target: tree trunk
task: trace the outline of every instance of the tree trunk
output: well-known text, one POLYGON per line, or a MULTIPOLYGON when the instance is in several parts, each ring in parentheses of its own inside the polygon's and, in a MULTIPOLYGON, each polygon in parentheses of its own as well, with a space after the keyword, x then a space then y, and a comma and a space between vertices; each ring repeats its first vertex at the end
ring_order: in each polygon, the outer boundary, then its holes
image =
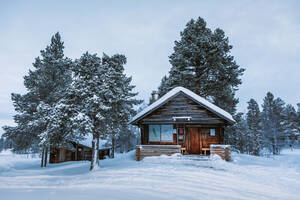
POLYGON ((92 155, 91 162, 90 171, 94 170, 95 168, 99 166, 99 134, 93 134, 92 149, 92 155))
POLYGON ((111 158, 114 158, 115 148, 115 139, 113 135, 112 140, 112 149, 111 158))
POLYGON ((78 161, 78 144, 76 143, 75 157, 75 161, 78 161))
POLYGON ((46 148, 45 154, 44 167, 48 166, 47 165, 48 155, 48 148, 46 148))
POLYGON ((96 164, 98 168, 99 166, 99 147, 100 141, 99 134, 97 134, 97 136, 96 140, 97 138, 96 143, 96 164))
POLYGON ((42 150, 41 163, 41 167, 43 167, 44 163, 43 165, 44 159, 44 147, 42 150))
POLYGON ((93 133, 92 147, 92 154, 91 163, 90 170, 91 172, 94 168, 94 164, 95 156, 94 157, 95 153, 95 144, 94 135, 93 133))

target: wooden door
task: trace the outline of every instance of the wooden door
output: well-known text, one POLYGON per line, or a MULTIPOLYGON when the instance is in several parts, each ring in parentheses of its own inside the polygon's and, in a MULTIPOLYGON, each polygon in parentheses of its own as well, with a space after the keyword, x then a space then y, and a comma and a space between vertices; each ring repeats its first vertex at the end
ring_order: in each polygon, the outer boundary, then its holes
POLYGON ((200 154, 200 136, 199 129, 197 128, 188 128, 188 133, 186 138, 187 150, 189 154, 200 154))

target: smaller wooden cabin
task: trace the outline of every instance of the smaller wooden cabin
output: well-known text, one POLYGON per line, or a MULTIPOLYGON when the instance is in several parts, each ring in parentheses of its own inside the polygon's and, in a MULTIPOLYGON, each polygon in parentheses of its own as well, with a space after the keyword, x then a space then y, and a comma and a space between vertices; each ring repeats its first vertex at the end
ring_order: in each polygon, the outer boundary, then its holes
POLYGON ((224 128, 235 123, 234 119, 229 113, 206 100, 188 89, 181 87, 176 87, 147 107, 133 118, 130 123, 139 127, 141 134, 141 145, 137 146, 137 161, 147 156, 166 154, 168 155, 174 152, 180 152, 184 154, 190 154, 209 155, 211 151, 210 145, 220 145, 224 144, 224 128), (173 149, 177 147, 177 151, 173 149))
MULTIPOLYGON (((76 142, 74 141, 69 141, 64 147, 58 148, 54 148, 50 149, 50 156, 49 163, 57 163, 69 161, 77 161, 86 160, 90 161, 92 157, 92 145, 91 147, 92 141, 92 137, 86 137, 84 140, 76 142)), ((111 145, 107 145, 107 141, 105 140, 100 140, 99 159, 105 159, 106 156, 110 156, 111 149, 111 145)))

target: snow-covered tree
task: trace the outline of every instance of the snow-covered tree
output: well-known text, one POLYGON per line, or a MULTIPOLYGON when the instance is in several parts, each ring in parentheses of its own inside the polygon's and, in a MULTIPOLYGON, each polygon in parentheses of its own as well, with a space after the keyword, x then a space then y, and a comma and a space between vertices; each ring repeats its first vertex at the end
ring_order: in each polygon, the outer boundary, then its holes
POLYGON ((271 93, 269 91, 264 99, 263 106, 262 104, 263 110, 261 115, 262 117, 262 128, 264 136, 264 146, 268 148, 273 154, 279 154, 280 152, 281 147, 283 146, 285 125, 284 122, 283 116, 284 110, 284 104, 285 104, 280 98, 274 99, 274 95, 271 93))
POLYGON ((23 95, 19 94, 12 94, 12 99, 15 109, 19 113, 13 117, 17 125, 16 127, 11 127, 5 126, 4 128, 6 137, 13 141, 13 146, 15 150, 19 150, 31 148, 39 144, 44 149, 46 149, 46 156, 48 148, 52 144, 46 139, 45 131, 49 121, 46 112, 39 112, 39 107, 46 107, 48 108, 54 106, 64 94, 63 92, 70 82, 71 78, 70 68, 71 60, 65 57, 63 52, 64 46, 59 33, 56 33, 51 39, 51 44, 41 51, 41 57, 36 58, 33 64, 34 70, 29 70, 29 74, 24 77, 24 84, 27 90, 27 93, 23 95))
POLYGON ((251 154, 258 156, 262 147, 262 134, 260 124, 261 119, 260 118, 260 112, 259 107, 257 103, 254 99, 251 99, 249 100, 247 110, 248 108, 247 117, 247 121, 249 137, 248 143, 250 147, 248 147, 251 154))
POLYGON ((288 104, 285 108, 283 113, 284 125, 286 129, 285 128, 285 133, 288 145, 289 145, 292 147, 294 146, 295 140, 296 140, 300 130, 299 124, 297 113, 294 107, 290 104, 288 104))
POLYGON ((248 148, 247 150, 248 144, 247 138, 248 132, 248 128, 244 113, 242 113, 240 112, 233 116, 236 122, 233 126, 227 127, 225 130, 225 132, 229 132, 231 134, 225 134, 225 143, 228 144, 232 145, 233 148, 237 150, 241 153, 248 153, 248 148))
POLYGON ((101 59, 96 54, 92 55, 88 53, 84 53, 75 63, 72 68, 73 74, 73 78, 72 83, 68 89, 67 94, 59 105, 61 106, 60 110, 64 109, 68 109, 71 116, 69 119, 72 125, 72 129, 70 133, 78 133, 78 137, 91 134, 93 136, 92 145, 92 157, 90 170, 92 170, 99 165, 99 144, 100 136, 103 136, 105 127, 104 122, 104 114, 108 109, 104 101, 107 96, 107 80, 101 59))
POLYGON ((132 77, 127 77, 124 71, 124 66, 126 63, 126 57, 123 55, 115 55, 110 57, 104 53, 102 60, 103 60, 103 66, 106 76, 106 83, 107 87, 105 91, 106 93, 105 99, 106 98, 105 104, 109 107, 105 114, 106 121, 105 119, 106 129, 107 133, 109 134, 112 140, 112 157, 114 157, 115 145, 115 141, 120 133, 125 133, 130 131, 128 125, 131 116, 135 114, 134 105, 140 104, 142 102, 134 98, 137 94, 132 91, 135 86, 131 85, 132 77))
POLYGON ((168 76, 163 77, 161 84, 158 90, 160 96, 161 96, 176 86, 182 86, 187 88, 211 101, 215 104, 233 114, 235 111, 235 107, 238 102, 238 99, 234 97, 236 89, 241 83, 240 77, 243 73, 244 69, 239 67, 236 63, 233 56, 230 54, 231 46, 228 39, 225 35, 224 31, 218 28, 213 31, 206 26, 206 22, 200 16, 197 20, 191 19, 187 24, 185 29, 180 34, 181 37, 179 41, 175 41, 174 51, 170 57, 170 62, 172 66, 168 76))

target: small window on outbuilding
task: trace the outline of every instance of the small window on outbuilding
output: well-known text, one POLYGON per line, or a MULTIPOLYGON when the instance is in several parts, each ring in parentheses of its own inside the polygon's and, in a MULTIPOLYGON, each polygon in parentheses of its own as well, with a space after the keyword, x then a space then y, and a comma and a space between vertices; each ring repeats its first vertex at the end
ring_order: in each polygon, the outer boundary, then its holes
POLYGON ((215 136, 215 129, 210 129, 210 136, 215 136))

